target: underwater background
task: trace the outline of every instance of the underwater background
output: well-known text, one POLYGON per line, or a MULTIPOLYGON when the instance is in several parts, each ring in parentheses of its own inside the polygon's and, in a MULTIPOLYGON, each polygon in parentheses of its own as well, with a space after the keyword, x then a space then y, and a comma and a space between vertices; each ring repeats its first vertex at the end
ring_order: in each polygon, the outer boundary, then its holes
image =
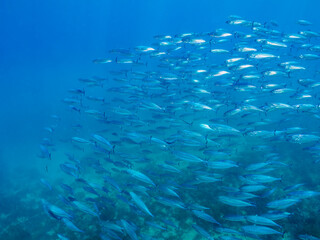
MULTIPOLYGON (((191 0, 185 1, 176 0, 150 1, 145 0, 123 1, 98 0, 92 1, 14 1, 2 0, 0 4, 1 41, 0 48, 0 97, 1 107, 0 130, 1 137, 0 142, 0 239, 68 239, 106 239, 118 239, 104 235, 94 227, 102 224, 96 220, 76 217, 75 224, 86 233, 81 234, 67 227, 62 223, 62 219, 68 219, 50 215, 50 208, 53 204, 63 208, 55 196, 62 192, 54 189, 61 183, 71 184, 71 177, 61 171, 61 165, 66 159, 65 153, 80 151, 79 158, 89 157, 80 155, 86 150, 76 150, 66 143, 73 137, 91 136, 97 129, 97 123, 89 120, 82 123, 82 130, 76 130, 71 127, 78 123, 79 118, 62 100, 69 96, 68 90, 76 88, 83 89, 78 80, 95 77, 108 78, 112 67, 94 63, 93 59, 105 59, 111 49, 132 49, 137 46, 148 46, 153 43, 155 35, 169 35, 210 32, 220 28, 228 29, 226 22, 231 14, 238 15, 247 20, 261 23, 276 21, 282 32, 295 33, 302 29, 296 22, 302 18, 312 23, 311 29, 317 32, 320 26, 319 11, 320 2, 315 0, 298 1, 294 0, 218 1, 191 0), (50 148, 51 157, 44 156, 39 146, 48 133, 47 127, 56 124, 53 115, 61 121, 54 133, 54 144, 50 148), (85 225, 94 226, 86 230, 82 229, 85 225)), ((316 194, 319 190, 319 164, 312 154, 303 150, 303 146, 288 143, 280 144, 267 140, 269 145, 278 147, 277 151, 281 154, 288 167, 281 168, 275 176, 284 179, 277 183, 283 187, 303 183, 316 194)), ((282 224, 286 226, 285 232, 279 229, 280 235, 258 234, 260 238, 272 239, 298 239, 300 235, 309 235, 299 239, 310 239, 314 236, 320 237, 319 197, 315 196, 306 203, 289 210, 296 213, 282 224)), ((104 214, 111 216, 98 221, 108 221, 123 215, 128 222, 131 218, 137 225, 135 232, 145 231, 148 236, 139 235, 138 239, 205 239, 205 233, 199 234, 200 230, 192 230, 192 223, 183 221, 178 230, 149 229, 144 222, 127 209, 126 204, 112 194, 112 201, 104 214)), ((231 143, 241 146, 239 152, 232 152, 234 162, 238 163, 240 156, 245 156, 247 163, 254 163, 260 153, 252 152, 251 146, 247 153, 242 141, 232 139, 231 143)), ((220 237, 212 226, 212 222, 202 224, 181 210, 175 217, 173 223, 179 225, 180 219, 187 219, 204 228, 215 238, 220 237)), ((212 197, 206 195, 213 189, 205 185, 189 196, 187 187, 179 189, 181 195, 186 194, 189 202, 212 197)), ((319 118, 310 119, 310 115, 299 117, 298 127, 308 121, 308 134, 319 135, 319 118)), ((161 151, 152 145, 149 150, 141 153, 154 159, 161 158, 161 151)), ((96 175, 88 170, 92 163, 84 161, 81 172, 88 178, 95 180, 96 175)), ((155 215, 165 216, 171 209, 153 206, 149 209, 155 215)), ((155 137, 164 139, 175 132, 173 127, 164 136, 161 128, 156 128, 155 137)), ((109 93, 103 92, 107 96, 103 103, 109 108, 121 104, 112 102, 109 93)), ((231 213, 222 203, 214 206, 214 212, 231 213)), ((129 153, 133 145, 141 144, 140 140, 134 143, 121 141, 123 149, 128 144, 129 153)), ((137 169, 147 175, 153 165, 147 167, 149 171, 143 170, 146 163, 137 161, 141 166, 137 169)), ((119 87, 119 83, 110 81, 104 84, 103 88, 119 87)), ((310 63, 311 71, 318 71, 319 61, 310 63)), ((121 230, 120 239, 135 239, 121 230)), ((315 89, 313 105, 319 106, 319 97, 315 89)), ((185 168, 191 171, 203 171, 191 165, 185 168)), ((241 229, 241 225, 229 225, 224 222, 223 226, 241 229)), ((226 235, 235 238, 244 238, 249 236, 239 236, 223 232, 226 235)), ((132 205, 133 194, 126 194, 127 199, 132 205)), ((181 178, 185 181, 189 180, 188 170, 181 178)), ((226 183, 231 187, 234 180, 227 178, 226 183)), ((209 213, 219 221, 220 214, 209 213)), ((127 181, 127 174, 124 180, 119 177, 120 185, 127 181)), ((193 147, 189 152, 199 157, 193 147)), ((179 146, 177 150, 182 151, 189 148, 179 146)), ((263 214, 252 211, 241 214, 263 214)), ((114 133, 111 143, 118 141, 114 133)), ((229 174, 236 175, 237 169, 233 169, 229 174)), ((199 114, 207 123, 206 115, 199 114)), ((282 120, 283 115, 279 114, 278 121, 282 120)), ((115 90, 112 94, 120 98, 115 90)), ((275 149, 264 149, 264 153, 275 149)), ((152 179, 159 178, 150 173, 152 179)), ((93 95, 95 90, 87 90, 93 95)), ((193 120, 188 115, 186 121, 193 120)), ((106 156, 113 151, 108 149, 106 156)), ((127 118, 119 117, 123 122, 127 118)), ((149 201, 143 198, 147 206, 149 201)), ((302 89, 295 85, 294 89, 302 89)), ((261 146, 266 143, 262 139, 261 146)), ((115 71, 121 69, 116 66, 115 71)), ((124 170, 120 167, 119 173, 124 170)), ((252 230, 243 230, 248 233, 252 230)), ((121 227, 125 228, 123 221, 121 227)), ((318 140, 311 144, 317 144, 318 140)))

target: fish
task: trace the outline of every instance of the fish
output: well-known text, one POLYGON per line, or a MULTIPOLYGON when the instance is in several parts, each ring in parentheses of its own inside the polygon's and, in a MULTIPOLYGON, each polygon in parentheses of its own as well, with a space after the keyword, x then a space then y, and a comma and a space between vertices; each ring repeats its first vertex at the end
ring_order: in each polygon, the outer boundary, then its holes
POLYGON ((203 162, 204 160, 196 156, 195 155, 180 151, 175 151, 174 154, 178 159, 189 162, 203 162))
POLYGON ((219 196, 219 201, 227 205, 237 207, 244 207, 253 206, 255 205, 248 202, 234 198, 229 197, 225 196, 219 196))
POLYGON ((134 178, 135 178, 141 181, 151 185, 153 186, 157 186, 155 184, 149 177, 142 173, 138 171, 130 169, 125 170, 134 178))
POLYGON ((97 134, 93 134, 92 136, 94 139, 95 140, 107 147, 107 148, 109 151, 114 150, 115 146, 114 146, 107 140, 103 137, 97 134))
POLYGON ((52 231, 61 239, 66 239, 68 231, 75 231, 79 238, 126 239, 160 239, 198 237, 209 239, 237 240, 248 237, 264 237, 276 239, 286 234, 295 239, 317 239, 316 234, 307 225, 306 216, 311 216, 315 209, 311 209, 308 201, 319 202, 316 170, 320 160, 319 101, 319 86, 320 34, 308 20, 298 20, 289 33, 285 31, 280 22, 270 21, 261 22, 235 15, 230 15, 224 26, 206 31, 165 34, 158 34, 151 40, 139 45, 110 50, 92 60, 96 69, 103 67, 104 77, 94 77, 80 78, 72 88, 67 88, 62 99, 67 118, 62 112, 51 118, 43 131, 39 155, 50 168, 40 180, 50 191, 41 190, 42 207, 54 224, 65 223, 60 227, 53 226, 52 231), (299 220, 299 224, 293 225, 293 217, 299 220))
POLYGON ((62 218, 62 221, 67 227, 68 228, 73 231, 83 233, 84 231, 80 229, 72 223, 69 219, 65 218, 62 218))
POLYGON ((129 193, 132 198, 132 199, 135 203, 142 211, 146 213, 152 217, 153 217, 153 215, 149 210, 145 204, 140 198, 140 197, 135 194, 134 192, 131 192, 129 193))
POLYGON ((267 207, 274 209, 285 209, 296 204, 300 201, 300 199, 292 198, 286 198, 284 199, 283 199, 272 201, 267 204, 267 207))
POLYGON ((258 225, 273 226, 280 227, 280 228, 282 227, 273 221, 265 217, 260 216, 256 215, 246 216, 247 221, 251 222, 252 223, 258 225))
POLYGON ((269 227, 253 225, 249 225, 247 226, 243 226, 242 229, 245 233, 255 235, 268 235, 275 234, 282 235, 282 233, 273 229, 269 227))
POLYGON ((42 200, 42 204, 45 211, 48 215, 54 218, 59 220, 64 219, 72 219, 72 216, 62 209, 50 203, 43 199, 42 200))
POLYGON ((92 143, 88 140, 78 137, 72 137, 72 141, 76 143, 85 144, 90 144, 92 143))
POLYGON ((68 240, 70 239, 60 234, 57 234, 58 238, 61 240, 68 240))
POLYGON ((299 234, 299 239, 304 240, 316 240, 320 238, 311 235, 305 234, 301 234, 300 236, 299 234))
POLYGON ((89 207, 82 203, 78 201, 73 201, 72 204, 77 208, 82 211, 82 212, 87 213, 91 215, 99 218, 99 214, 91 209, 89 207))
POLYGON ((121 223, 125 231, 132 240, 138 240, 138 238, 135 231, 135 227, 130 224, 130 223, 123 219, 121 219, 121 223))
POLYGON ((199 226, 195 224, 193 224, 192 227, 200 234, 204 237, 209 240, 213 240, 213 236, 212 238, 210 235, 206 230, 199 226))
POLYGON ((41 144, 40 147, 41 152, 39 156, 41 158, 46 158, 50 160, 51 160, 51 154, 49 150, 46 145, 41 144))
POLYGON ((192 213, 199 218, 203 219, 203 220, 219 225, 221 224, 217 222, 214 218, 202 211, 194 210, 192 210, 192 213))
POLYGON ((41 178, 40 180, 42 184, 43 184, 50 190, 52 190, 53 189, 50 183, 45 179, 41 178))

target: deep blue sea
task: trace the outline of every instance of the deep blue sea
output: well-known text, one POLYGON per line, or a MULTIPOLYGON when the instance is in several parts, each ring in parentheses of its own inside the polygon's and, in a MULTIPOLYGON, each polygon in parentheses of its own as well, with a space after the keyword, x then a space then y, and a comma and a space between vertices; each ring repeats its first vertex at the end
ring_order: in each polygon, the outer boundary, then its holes
POLYGON ((249 239, 291 239, 316 240, 320 238, 320 184, 320 123, 320 75, 320 38, 319 0, 231 0, 227 1, 191 0, 164 0, 160 1, 144 0, 13 1, 1 0, 0 5, 0 113, 0 239, 48 239, 219 239, 226 240, 249 239), (215 49, 227 51, 215 53, 215 49))

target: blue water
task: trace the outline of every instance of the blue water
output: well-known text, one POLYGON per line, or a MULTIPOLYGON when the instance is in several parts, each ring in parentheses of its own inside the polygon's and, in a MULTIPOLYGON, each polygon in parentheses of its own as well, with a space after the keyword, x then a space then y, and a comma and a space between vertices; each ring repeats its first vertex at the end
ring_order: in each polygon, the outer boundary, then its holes
MULTIPOLYGON (((43 129, 51 120, 51 115, 56 114, 60 116, 65 114, 66 107, 61 100, 66 97, 66 91, 76 86, 78 78, 103 77, 107 75, 107 69, 91 62, 95 58, 104 58, 110 49, 121 48, 132 48, 138 45, 147 45, 153 41, 153 36, 160 34, 175 34, 189 32, 209 32, 221 27, 225 28, 225 22, 230 14, 235 14, 254 21, 263 22, 274 20, 278 22, 281 29, 287 32, 296 32, 298 19, 305 19, 313 23, 312 29, 316 31, 320 28, 319 10, 320 2, 315 0, 298 1, 294 0, 270 0, 240 1, 236 0, 222 1, 189 0, 185 1, 177 0, 150 1, 146 0, 118 1, 103 0, 87 1, 82 0, 74 1, 13 1, 1 0, 0 5, 0 98, 1 106, 0 129, 0 188, 0 226, 5 227, 5 231, 0 232, 0 239, 21 239, 21 235, 14 235, 15 229, 23 229, 25 239, 49 239, 40 237, 49 229, 36 222, 32 224, 32 215, 36 212, 35 207, 39 207, 39 214, 43 214, 39 200, 32 205, 30 193, 34 192, 41 177, 45 175, 43 159, 36 157, 39 153, 39 143, 44 136, 43 129), (8 227, 13 222, 23 217, 21 222, 8 227), (28 198, 27 205, 23 200, 28 198), (37 227, 32 228, 35 223, 37 227)), ((54 180, 54 173, 49 177, 54 180)))

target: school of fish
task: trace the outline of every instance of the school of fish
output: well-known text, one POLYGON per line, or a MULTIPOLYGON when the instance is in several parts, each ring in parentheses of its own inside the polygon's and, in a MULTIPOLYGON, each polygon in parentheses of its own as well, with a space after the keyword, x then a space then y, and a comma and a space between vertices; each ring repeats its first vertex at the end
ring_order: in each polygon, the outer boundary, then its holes
POLYGON ((92 61, 108 71, 107 77, 79 78, 79 86, 69 90, 67 95, 62 101, 67 111, 65 117, 53 115, 51 125, 45 128, 46 135, 40 145, 40 157, 44 159, 47 174, 56 174, 56 180, 41 179, 42 184, 51 194, 44 195, 41 202, 50 222, 56 224, 54 239, 132 239, 216 239, 227 240, 252 239, 287 239, 318 240, 320 231, 311 226, 317 217, 320 189, 317 179, 303 174, 316 172, 319 168, 320 154, 320 82, 319 78, 320 42, 320 33, 312 30, 312 24, 305 20, 297 21, 297 32, 284 33, 275 21, 261 23, 244 19, 238 16, 230 16, 225 28, 209 32, 154 36, 154 43, 129 49, 112 49, 108 55, 92 61))

